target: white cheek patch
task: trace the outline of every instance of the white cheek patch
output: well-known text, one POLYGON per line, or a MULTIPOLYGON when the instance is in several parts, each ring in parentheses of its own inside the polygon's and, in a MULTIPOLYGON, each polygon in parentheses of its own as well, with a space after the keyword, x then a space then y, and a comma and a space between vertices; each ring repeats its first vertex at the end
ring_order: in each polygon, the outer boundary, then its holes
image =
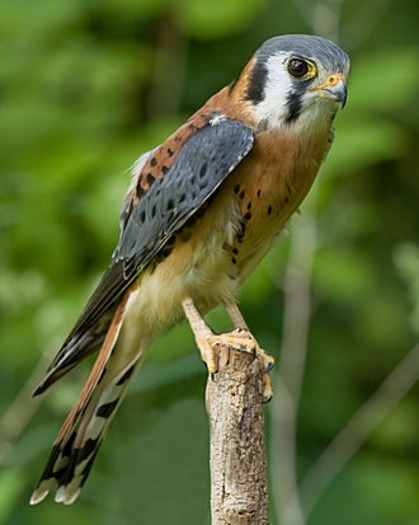
POLYGON ((301 101, 301 110, 297 118, 290 121, 288 117, 290 112, 289 97, 294 91, 294 96, 298 96, 296 92, 296 88, 287 70, 287 61, 291 55, 290 53, 282 52, 268 58, 266 62, 267 74, 263 100, 254 106, 255 118, 260 127, 270 129, 284 129, 302 132, 317 130, 319 132, 330 128, 338 106, 333 100, 321 99, 314 91, 308 91, 302 94, 301 101))
POLYGON ((264 98, 255 108, 256 117, 259 122, 267 122, 269 127, 273 128, 282 126, 286 118, 288 112, 287 105, 287 99, 288 95, 292 89, 292 85, 291 80, 286 70, 285 64, 289 56, 289 53, 279 53, 267 59, 266 66, 268 71, 264 94, 264 98))

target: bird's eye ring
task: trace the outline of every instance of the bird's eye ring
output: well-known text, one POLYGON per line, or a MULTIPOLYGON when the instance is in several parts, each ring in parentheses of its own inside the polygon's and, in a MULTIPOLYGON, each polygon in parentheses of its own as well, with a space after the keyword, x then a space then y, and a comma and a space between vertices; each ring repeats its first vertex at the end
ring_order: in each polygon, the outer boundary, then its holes
POLYGON ((298 58, 293 58, 288 62, 287 67, 288 71, 290 75, 296 78, 301 78, 307 75, 307 74, 310 70, 310 65, 305 60, 298 58))

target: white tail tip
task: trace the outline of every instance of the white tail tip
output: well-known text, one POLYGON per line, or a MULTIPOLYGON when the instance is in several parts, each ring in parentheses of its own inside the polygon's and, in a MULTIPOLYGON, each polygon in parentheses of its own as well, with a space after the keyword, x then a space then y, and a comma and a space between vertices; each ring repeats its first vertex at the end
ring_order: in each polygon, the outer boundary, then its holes
POLYGON ((31 505, 35 505, 43 501, 47 496, 49 492, 52 487, 53 483, 49 483, 45 481, 43 481, 37 488, 33 493, 30 499, 30 503, 31 505))
POLYGON ((55 501, 58 503, 62 503, 66 505, 69 505, 73 503, 78 497, 80 493, 80 488, 77 488, 77 490, 72 489, 71 486, 67 485, 69 486, 60 486, 57 491, 55 497, 55 501))

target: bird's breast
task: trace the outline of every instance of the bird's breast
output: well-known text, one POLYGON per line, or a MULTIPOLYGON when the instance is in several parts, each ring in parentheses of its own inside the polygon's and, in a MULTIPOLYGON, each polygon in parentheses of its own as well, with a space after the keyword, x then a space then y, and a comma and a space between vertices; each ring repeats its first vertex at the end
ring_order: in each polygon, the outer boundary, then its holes
POLYGON ((153 330, 166 328, 183 314, 181 304, 186 297, 191 297, 199 309, 204 313, 220 303, 234 300, 240 285, 253 270, 269 250, 275 238, 291 215, 298 207, 312 185, 327 147, 327 137, 307 144, 286 134, 276 135, 266 133, 258 136, 253 149, 222 185, 181 230, 177 232, 161 252, 159 258, 139 277, 139 292, 137 306, 143 313, 137 312, 132 319, 148 319, 148 324, 153 330))
POLYGON ((244 280, 271 248, 272 244, 290 217, 299 206, 311 187, 313 183, 328 146, 329 130, 326 132, 312 136, 299 137, 286 132, 264 132, 257 135, 253 150, 233 174, 228 184, 228 189, 238 204, 240 217, 237 232, 230 248, 230 262, 238 268, 241 281, 244 280))

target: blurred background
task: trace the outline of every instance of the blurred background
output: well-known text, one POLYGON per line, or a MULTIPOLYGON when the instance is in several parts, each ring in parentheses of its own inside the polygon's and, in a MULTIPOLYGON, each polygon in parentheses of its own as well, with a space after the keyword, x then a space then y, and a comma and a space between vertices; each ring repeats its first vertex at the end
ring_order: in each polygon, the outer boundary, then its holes
MULTIPOLYGON (((278 245, 243 288, 241 308, 260 344, 278 358, 272 374, 276 395, 266 411, 272 525, 419 525, 419 423, 417 382, 419 366, 419 186, 418 159, 419 84, 416 0, 177 0, 37 0, 1 1, 0 7, 0 523, 10 525, 100 525, 209 525, 208 424, 203 401, 206 375, 188 327, 182 324, 157 341, 113 424, 78 503, 68 508, 54 503, 51 497, 36 508, 27 504, 62 421, 78 395, 92 362, 87 363, 53 388, 42 400, 31 400, 30 393, 72 325, 108 262, 118 237, 118 213, 130 178, 129 169, 140 153, 158 144, 213 93, 234 79, 253 52, 266 38, 283 33, 316 33, 333 39, 349 52, 353 64, 348 105, 336 120, 336 142, 300 215, 296 213, 278 245)), ((214 311, 209 320, 219 330, 230 328, 222 312, 214 311)))

